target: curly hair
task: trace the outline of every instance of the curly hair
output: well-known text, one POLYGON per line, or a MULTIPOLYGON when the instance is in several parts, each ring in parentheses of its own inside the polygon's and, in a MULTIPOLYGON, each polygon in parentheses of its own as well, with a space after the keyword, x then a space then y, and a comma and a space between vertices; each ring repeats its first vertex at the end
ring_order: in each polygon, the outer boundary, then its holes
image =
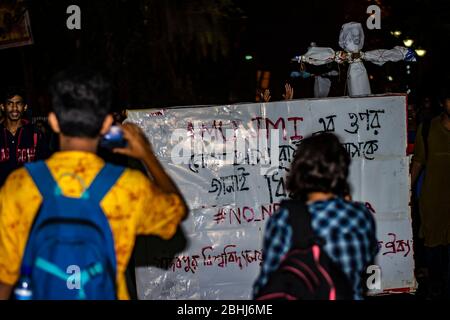
POLYGON ((291 165, 290 172, 287 178, 287 188, 292 198, 299 199, 306 201, 309 193, 316 192, 321 192, 332 193, 338 196, 344 197, 350 193, 350 188, 348 182, 349 166, 351 161, 348 153, 336 135, 328 133, 321 133, 302 140, 295 153, 294 159, 291 165))

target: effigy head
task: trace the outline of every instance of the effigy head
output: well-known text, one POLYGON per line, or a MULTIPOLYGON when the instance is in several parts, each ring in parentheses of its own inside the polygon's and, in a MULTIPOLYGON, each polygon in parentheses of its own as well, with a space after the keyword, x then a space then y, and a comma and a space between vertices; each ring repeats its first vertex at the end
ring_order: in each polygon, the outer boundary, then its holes
POLYGON ((343 25, 341 29, 339 40, 339 44, 341 48, 348 52, 354 53, 358 52, 363 48, 364 42, 364 32, 362 27, 360 23, 354 22, 350 22, 343 25))

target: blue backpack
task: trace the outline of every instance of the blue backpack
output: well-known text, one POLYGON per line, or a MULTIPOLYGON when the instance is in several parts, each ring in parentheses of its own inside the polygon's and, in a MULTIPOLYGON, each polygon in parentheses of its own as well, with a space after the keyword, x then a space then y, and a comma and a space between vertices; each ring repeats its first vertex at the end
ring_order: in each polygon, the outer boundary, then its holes
POLYGON ((22 270, 30 270, 27 276, 30 280, 32 293, 32 299, 43 300, 82 300, 86 299, 103 300, 109 300, 116 299, 116 260, 113 236, 109 223, 100 206, 101 201, 124 171, 125 168, 107 164, 103 167, 88 189, 85 188, 81 198, 70 198, 63 195, 60 188, 53 178, 44 161, 26 164, 26 168, 30 174, 43 197, 43 201, 39 212, 32 226, 22 261, 22 270))

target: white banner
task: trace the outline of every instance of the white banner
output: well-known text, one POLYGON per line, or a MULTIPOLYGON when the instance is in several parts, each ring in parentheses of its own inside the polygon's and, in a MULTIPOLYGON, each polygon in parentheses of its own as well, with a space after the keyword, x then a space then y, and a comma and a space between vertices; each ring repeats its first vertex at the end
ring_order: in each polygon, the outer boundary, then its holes
POLYGON ((159 158, 182 192, 191 210, 190 217, 182 224, 190 245, 174 261, 169 257, 159 257, 159 265, 169 270, 152 267, 139 267, 136 272, 139 299, 251 299, 252 285, 258 274, 262 258, 262 238, 266 221, 277 209, 279 201, 288 196, 284 184, 286 173, 292 160, 296 142, 313 133, 324 131, 334 132, 339 136, 352 157, 350 180, 353 199, 366 203, 376 218, 380 251, 376 262, 381 268, 381 287, 371 293, 414 290, 412 237, 409 201, 409 163, 406 154, 406 95, 386 95, 361 98, 338 98, 301 100, 256 104, 231 105, 216 107, 187 107, 162 110, 137 110, 128 112, 129 121, 136 123, 144 130, 159 158), (237 147, 243 137, 247 138, 244 148, 237 147), (257 145, 251 145, 252 137, 260 137, 257 145))

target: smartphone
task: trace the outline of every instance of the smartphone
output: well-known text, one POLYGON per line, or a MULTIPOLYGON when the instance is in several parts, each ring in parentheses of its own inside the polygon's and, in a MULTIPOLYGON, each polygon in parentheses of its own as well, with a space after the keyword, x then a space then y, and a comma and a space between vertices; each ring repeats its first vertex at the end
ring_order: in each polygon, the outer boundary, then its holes
POLYGON ((109 132, 105 134, 102 138, 100 142, 100 147, 107 148, 105 149, 123 148, 127 146, 127 142, 124 138, 122 129, 118 126, 111 126, 109 132))

